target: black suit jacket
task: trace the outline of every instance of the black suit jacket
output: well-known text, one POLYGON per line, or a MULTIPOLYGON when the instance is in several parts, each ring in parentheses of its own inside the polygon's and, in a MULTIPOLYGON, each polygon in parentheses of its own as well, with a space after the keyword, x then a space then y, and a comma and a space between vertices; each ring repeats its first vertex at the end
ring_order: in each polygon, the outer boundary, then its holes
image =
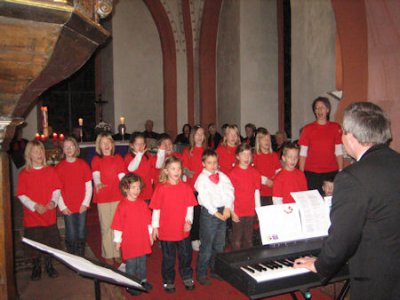
POLYGON ((328 280, 342 265, 349 261, 351 284, 351 299, 386 299, 400 299, 400 155, 385 145, 377 145, 370 148, 359 161, 346 168, 335 177, 331 216, 331 224, 328 237, 315 264, 318 273, 324 281, 328 280))

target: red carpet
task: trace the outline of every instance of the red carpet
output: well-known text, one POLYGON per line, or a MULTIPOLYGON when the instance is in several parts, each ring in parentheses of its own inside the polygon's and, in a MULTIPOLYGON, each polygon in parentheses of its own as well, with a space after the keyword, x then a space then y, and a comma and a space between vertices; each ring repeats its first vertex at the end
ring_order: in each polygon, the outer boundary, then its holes
MULTIPOLYGON (((147 264, 148 281, 153 284, 153 289, 148 293, 144 293, 138 297, 132 296, 125 292, 126 298, 130 300, 137 299, 150 299, 154 300, 163 299, 169 299, 173 300, 180 299, 196 300, 201 299, 217 299, 242 300, 249 298, 240 292, 226 282, 222 282, 212 279, 212 286, 202 286, 196 282, 196 288, 192 291, 186 291, 177 270, 176 271, 177 276, 175 282, 176 288, 176 292, 171 294, 165 293, 162 287, 161 268, 161 258, 162 260, 161 250, 156 242, 153 246, 153 253, 148 257, 147 264)), ((88 213, 87 222, 88 234, 87 241, 91 249, 97 258, 101 259, 101 244, 100 231, 96 205, 92 205, 88 213)), ((318 290, 312 290, 312 299, 317 300, 328 300, 333 299, 318 290)), ((277 297, 267 298, 271 300, 290 300, 293 298, 289 295, 282 295, 277 297)), ((197 256, 197 252, 193 252, 193 260, 192 265, 195 269, 195 264, 197 256)), ((302 299, 302 295, 298 293, 298 299, 302 299)))

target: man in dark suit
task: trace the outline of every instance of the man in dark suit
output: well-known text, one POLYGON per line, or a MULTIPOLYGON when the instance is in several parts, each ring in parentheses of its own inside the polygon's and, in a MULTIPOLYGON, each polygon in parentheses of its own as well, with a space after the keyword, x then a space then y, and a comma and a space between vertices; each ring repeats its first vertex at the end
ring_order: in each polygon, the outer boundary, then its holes
POLYGON ((388 143, 391 139, 390 122, 387 116, 377 105, 367 102, 351 104, 344 112, 342 140, 347 153, 357 161, 343 170, 335 177, 331 216, 331 225, 328 236, 317 259, 308 257, 296 260, 295 268, 306 268, 318 274, 323 282, 327 282, 336 271, 348 261, 349 265, 351 284, 351 300, 364 299, 400 299, 400 155, 388 147, 388 143))

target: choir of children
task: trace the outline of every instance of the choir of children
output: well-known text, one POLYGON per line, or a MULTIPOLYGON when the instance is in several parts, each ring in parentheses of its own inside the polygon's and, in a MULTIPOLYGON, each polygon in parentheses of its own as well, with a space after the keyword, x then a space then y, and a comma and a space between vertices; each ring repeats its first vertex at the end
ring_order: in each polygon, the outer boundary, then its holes
MULTIPOLYGON (((236 125, 227 125, 224 131, 224 138, 216 151, 208 147, 204 129, 198 125, 194 127, 190 136, 190 146, 181 153, 173 152, 172 140, 168 134, 161 134, 158 143, 158 151, 154 156, 147 153, 144 134, 136 132, 132 134, 129 145, 129 151, 124 160, 115 151, 115 144, 110 134, 102 133, 96 139, 96 154, 91 163, 91 172, 87 163, 79 157, 79 147, 75 139, 67 138, 63 145, 64 158, 55 169, 46 166, 44 146, 38 141, 28 143, 25 153, 27 164, 19 176, 17 194, 24 207, 25 236, 52 246, 57 246, 59 236, 57 229, 55 207, 57 203, 64 216, 66 227, 66 245, 69 252, 83 256, 86 230, 85 226, 86 214, 92 195, 92 178, 94 183, 93 202, 97 204, 102 237, 102 256, 109 265, 120 262, 120 250, 126 265, 126 273, 138 279, 148 291, 153 287, 147 280, 146 259, 151 252, 153 241, 159 239, 162 251, 161 275, 165 292, 175 292, 175 262, 178 254, 179 270, 185 289, 191 290, 195 288, 192 266, 192 245, 189 235, 191 230, 192 240, 200 240, 196 268, 197 281, 202 285, 211 285, 209 277, 222 280, 215 272, 215 257, 225 250, 225 244, 227 220, 231 218, 233 222, 232 249, 237 250, 252 247, 253 224, 256 220, 256 206, 265 205, 293 202, 289 192, 307 190, 305 175, 296 168, 299 158, 299 147, 291 143, 284 144, 282 156, 283 169, 276 153, 272 152, 271 137, 267 130, 262 128, 257 130, 254 153, 250 142, 240 144, 240 134, 236 125), (194 215, 196 205, 199 213, 194 215)), ((41 272, 40 257, 35 255, 31 280, 40 280, 41 272)), ((57 273, 47 256, 45 269, 50 277, 56 277, 57 273)), ((127 289, 131 295, 140 295, 139 290, 127 289)), ((325 193, 330 194, 328 182, 325 193)))

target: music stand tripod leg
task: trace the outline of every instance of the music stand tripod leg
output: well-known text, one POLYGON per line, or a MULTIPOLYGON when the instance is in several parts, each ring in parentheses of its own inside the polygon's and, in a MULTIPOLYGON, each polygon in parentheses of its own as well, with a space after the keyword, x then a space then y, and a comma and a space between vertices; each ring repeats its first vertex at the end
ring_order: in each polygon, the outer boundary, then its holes
POLYGON ((95 299, 97 300, 101 300, 101 294, 100 283, 98 279, 94 279, 94 283, 95 295, 95 299))
POLYGON ((350 288, 350 281, 351 280, 347 279, 344 284, 344 285, 341 290, 337 298, 337 300, 343 300, 347 294, 350 288))

